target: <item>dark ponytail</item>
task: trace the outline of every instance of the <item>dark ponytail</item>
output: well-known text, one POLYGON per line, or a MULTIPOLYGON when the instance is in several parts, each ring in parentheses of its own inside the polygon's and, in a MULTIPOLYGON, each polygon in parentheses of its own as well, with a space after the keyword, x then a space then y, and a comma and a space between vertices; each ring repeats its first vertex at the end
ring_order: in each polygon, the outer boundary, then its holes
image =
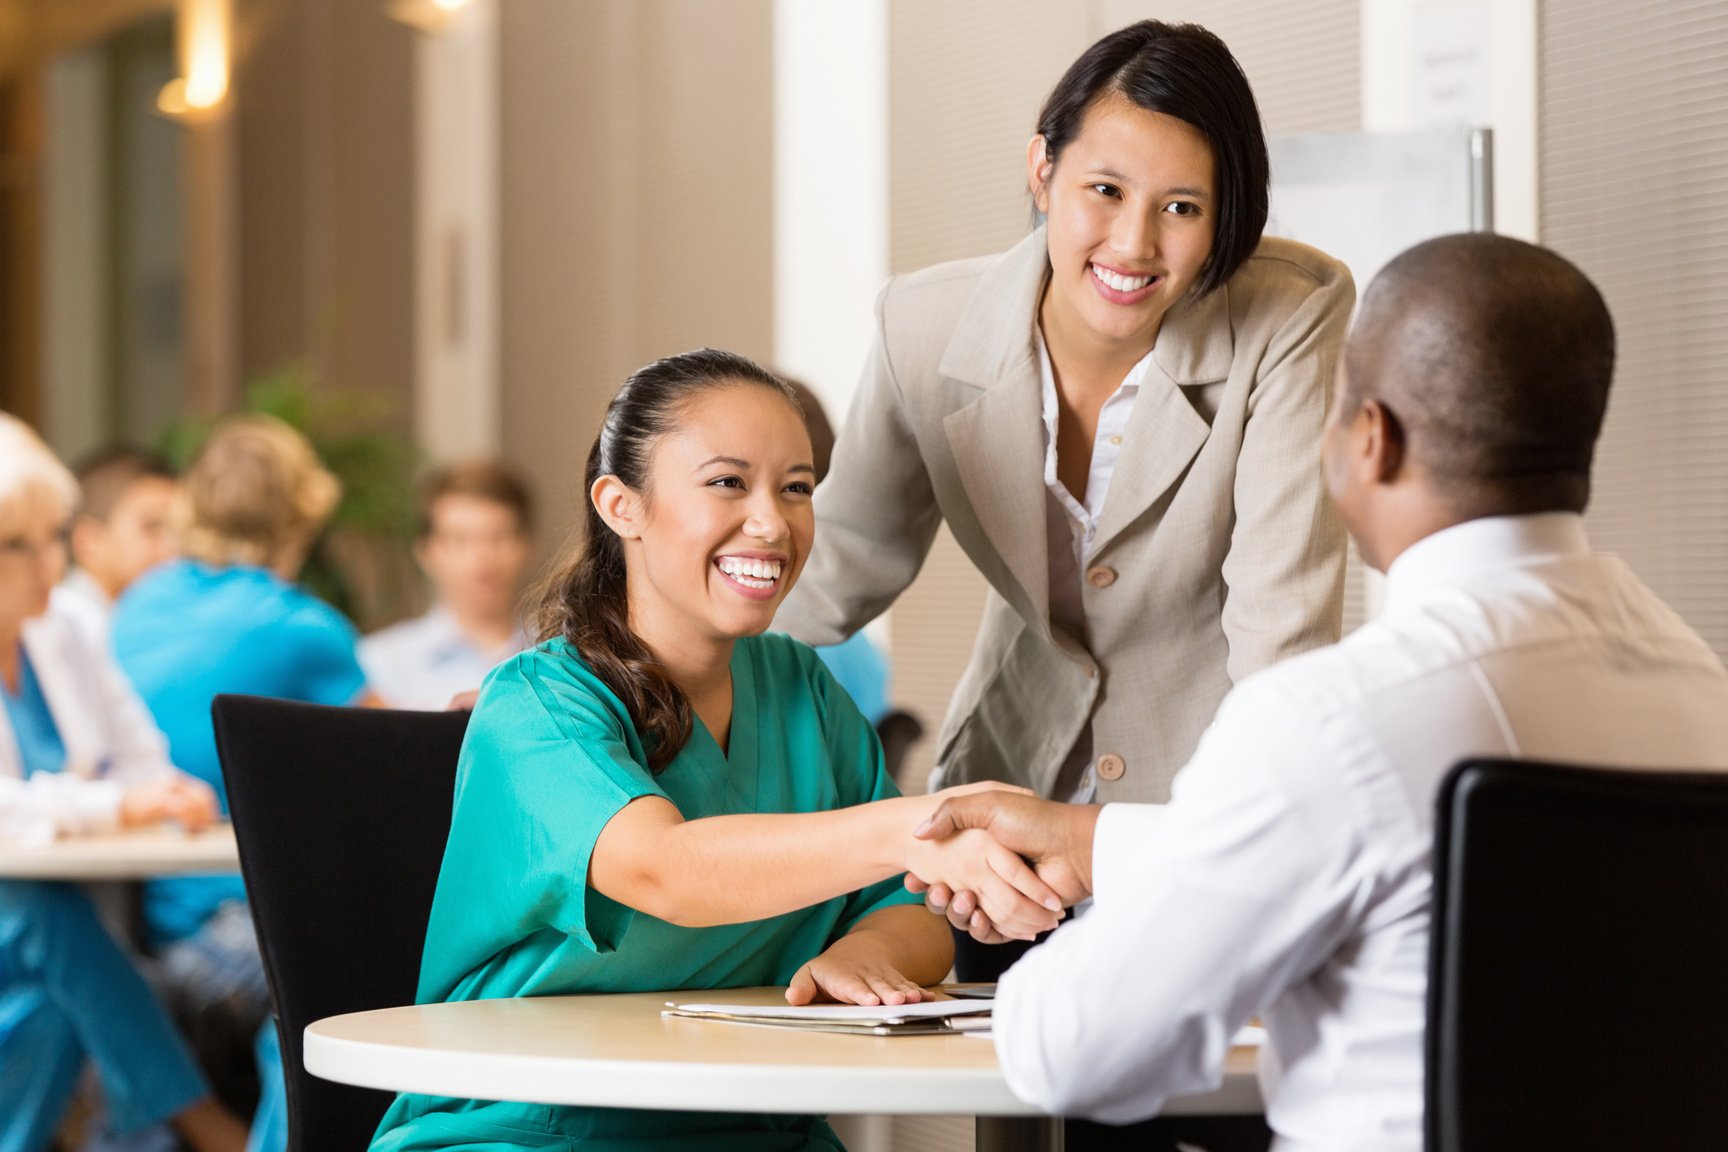
POLYGON ((655 361, 632 374, 611 401, 587 460, 582 497, 585 509, 582 540, 541 586, 536 622, 539 641, 563 637, 625 705, 648 754, 650 771, 660 772, 683 750, 691 734, 693 713, 688 699, 629 626, 626 565, 622 540, 603 522, 589 494, 598 478, 611 474, 637 493, 647 493, 652 450, 658 440, 676 427, 682 410, 696 395, 716 387, 759 386, 779 392, 802 415, 796 396, 781 379, 748 358, 729 352, 705 348, 655 361))

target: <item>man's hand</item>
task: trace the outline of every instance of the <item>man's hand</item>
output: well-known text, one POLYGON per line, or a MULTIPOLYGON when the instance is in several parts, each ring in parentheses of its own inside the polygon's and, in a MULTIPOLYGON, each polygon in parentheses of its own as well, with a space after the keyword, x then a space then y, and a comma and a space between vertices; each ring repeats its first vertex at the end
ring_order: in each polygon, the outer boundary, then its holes
POLYGON ((218 807, 213 790, 202 781, 177 771, 168 776, 132 787, 123 796, 120 815, 122 826, 133 827, 171 821, 179 824, 188 831, 198 831, 214 823, 218 816, 218 807))
POLYGON ((986 831, 967 828, 941 840, 925 837, 915 840, 907 861, 907 875, 972 893, 997 932, 1009 938, 1029 940, 1054 928, 1062 917, 1061 894, 1050 887, 1020 856, 1005 848, 986 831))
MULTIPOLYGON (((985 830, 1003 846, 1031 861, 1040 877, 1070 906, 1090 895, 1092 840, 1099 807, 1061 804, 1014 792, 988 791, 948 797, 915 834, 921 839, 942 839, 967 830, 985 830)), ((931 912, 947 914, 951 924, 983 943, 1000 943, 1014 936, 993 922, 973 892, 918 876, 914 870, 905 883, 913 892, 925 892, 931 912)))

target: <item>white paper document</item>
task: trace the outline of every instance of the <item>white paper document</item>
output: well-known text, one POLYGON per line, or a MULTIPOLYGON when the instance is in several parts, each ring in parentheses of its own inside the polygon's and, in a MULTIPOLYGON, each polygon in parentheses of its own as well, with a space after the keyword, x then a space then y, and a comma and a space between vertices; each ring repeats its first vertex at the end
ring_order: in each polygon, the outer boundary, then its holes
POLYGON ((973 1000, 928 1001, 902 1005, 812 1005, 806 1006, 668 1002, 662 1016, 795 1029, 888 1035, 906 1035, 949 1032, 958 1028, 962 1019, 980 1018, 979 1023, 987 1020, 993 1001, 973 1000))
POLYGON ((668 1003, 667 1007, 685 1015, 719 1015, 771 1019, 831 1021, 864 1021, 881 1022, 985 1014, 991 1012, 993 1000, 968 1000, 928 1001, 898 1005, 850 1005, 828 1004, 799 1006, 785 1005, 755 1005, 712 1003, 668 1003))

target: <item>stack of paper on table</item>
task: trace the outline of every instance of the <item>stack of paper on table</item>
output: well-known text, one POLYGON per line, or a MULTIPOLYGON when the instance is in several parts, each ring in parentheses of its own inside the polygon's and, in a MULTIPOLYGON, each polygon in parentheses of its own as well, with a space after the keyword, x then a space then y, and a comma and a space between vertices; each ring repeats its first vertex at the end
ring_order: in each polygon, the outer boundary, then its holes
POLYGON ((948 1033, 988 1027, 993 1001, 973 999, 872 1006, 850 1005, 771 1006, 713 1003, 669 1003, 661 1015, 753 1025, 880 1036, 948 1033))

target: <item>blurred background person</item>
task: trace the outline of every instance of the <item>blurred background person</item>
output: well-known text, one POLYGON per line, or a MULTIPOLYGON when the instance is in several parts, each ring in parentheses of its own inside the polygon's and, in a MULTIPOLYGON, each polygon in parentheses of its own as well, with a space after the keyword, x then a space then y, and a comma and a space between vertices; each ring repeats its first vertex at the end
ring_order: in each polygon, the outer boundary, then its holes
POLYGON ((383 629, 360 642, 359 657, 371 688, 386 706, 412 709, 443 709, 459 694, 477 690, 487 672, 498 663, 530 646, 518 610, 524 581, 533 555, 531 493, 523 478, 498 461, 479 459, 438 468, 425 478, 419 492, 415 555, 433 590, 433 605, 427 613, 383 629))
MULTIPOLYGON (((372 702, 356 652, 357 634, 346 618, 293 583, 338 502, 340 487, 303 435, 274 417, 245 414, 219 423, 185 472, 181 502, 183 555, 140 577, 114 611, 113 651, 166 735, 173 762, 212 785, 225 815, 228 807, 209 713, 214 696, 227 691, 333 705, 372 702)), ((241 876, 159 878, 147 884, 144 905, 146 926, 178 1006, 198 1031, 249 1036, 259 1028, 259 1068, 264 1098, 254 1123, 254 1148, 283 1148, 280 1065, 274 1028, 267 1024, 268 995, 241 876)))
MULTIPOLYGON (((859 709, 872 724, 878 724, 890 710, 889 694, 891 671, 887 657, 862 629, 840 643, 816 648, 817 655, 851 697, 859 709)), ((796 394, 803 409, 812 445, 818 487, 827 475, 836 439, 834 430, 819 399, 809 387, 800 381, 782 376, 796 394)))
MULTIPOLYGON (((217 809, 209 787, 174 770, 166 757, 163 739, 104 647, 90 641, 54 589, 65 568, 65 526, 79 495, 75 479, 21 420, 0 415, 0 838, 33 840, 172 820, 191 830, 212 823, 217 809)), ((37 1152, 48 1147, 88 1056, 98 1072, 111 1124, 124 1135, 167 1121, 193 1149, 238 1151, 246 1135, 238 1120, 216 1102, 160 1004, 101 924, 88 900, 75 885, 0 879, 0 1152, 37 1152)))
POLYGON ((175 555, 176 543, 171 522, 178 486, 173 467, 159 455, 126 445, 115 445, 88 456, 73 470, 80 492, 68 539, 73 567, 63 583, 66 603, 105 645, 113 603, 138 576, 175 555))

